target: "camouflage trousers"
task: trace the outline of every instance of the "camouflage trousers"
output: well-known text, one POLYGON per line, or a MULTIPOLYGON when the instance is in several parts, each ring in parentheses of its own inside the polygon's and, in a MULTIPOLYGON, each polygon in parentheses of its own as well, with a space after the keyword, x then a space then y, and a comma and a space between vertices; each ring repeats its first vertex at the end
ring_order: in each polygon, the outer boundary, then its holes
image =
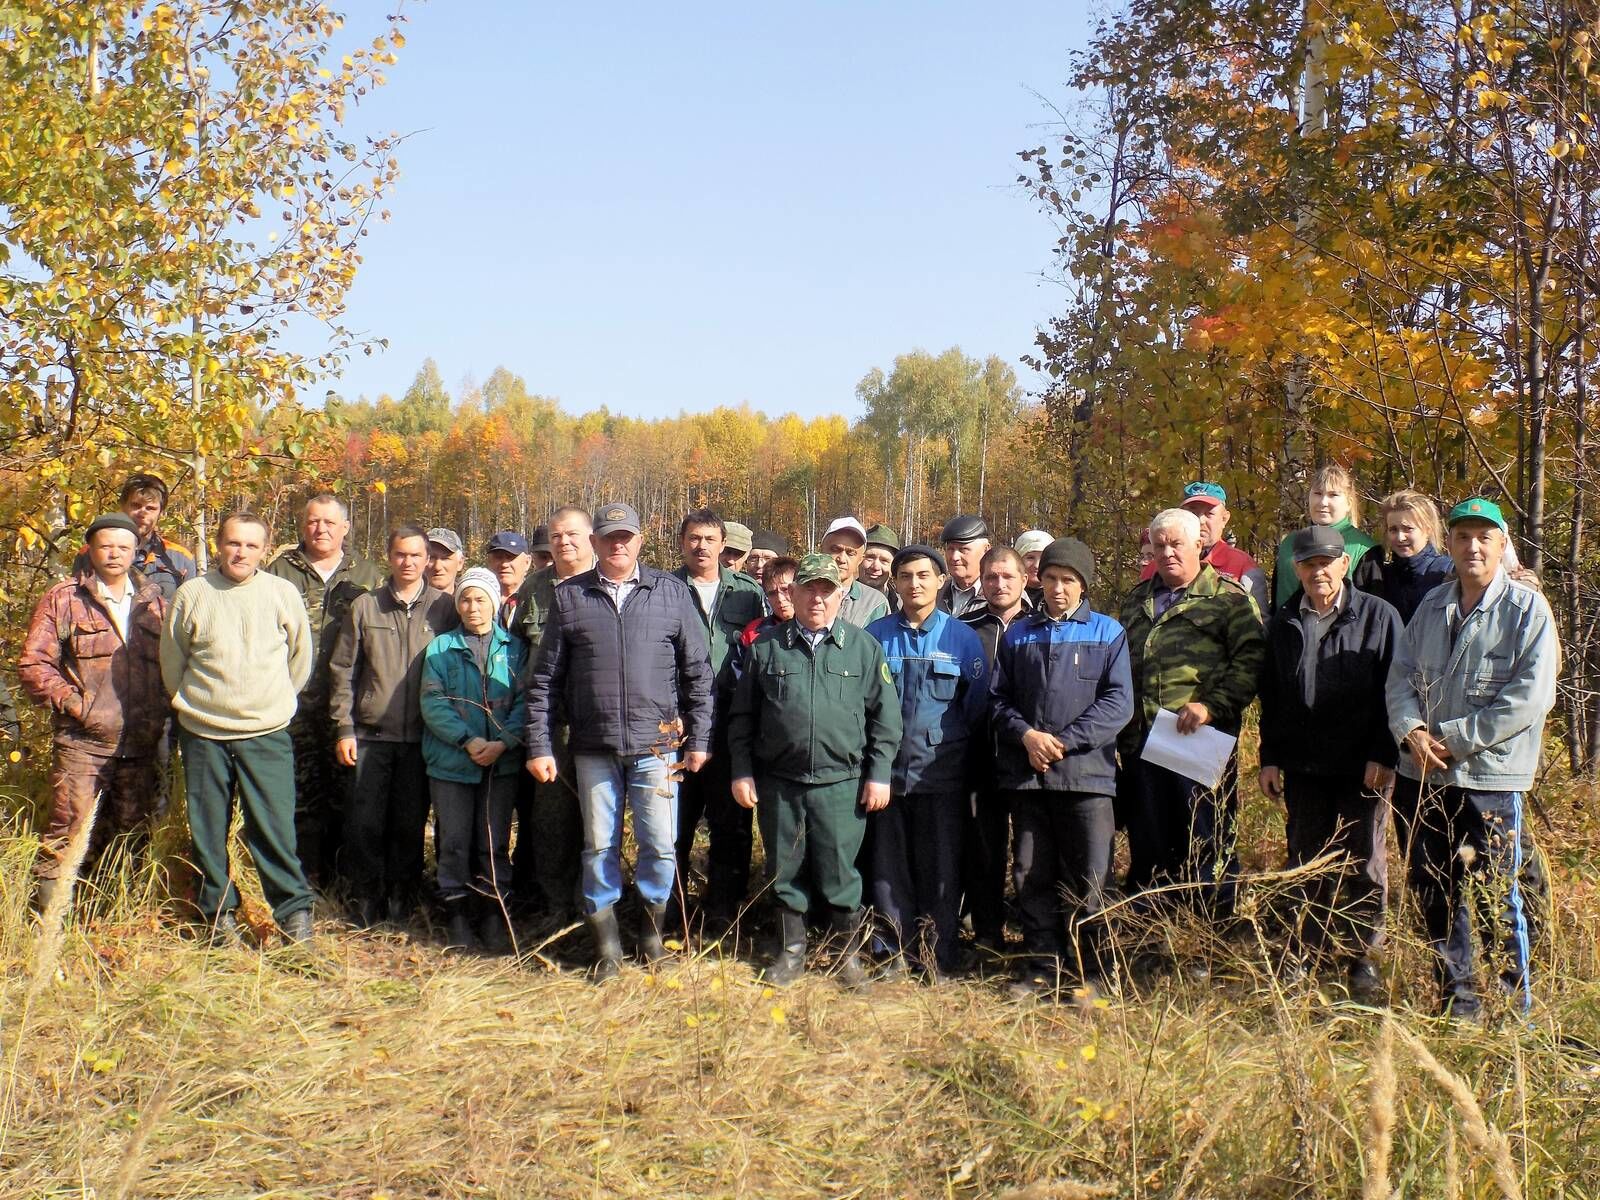
POLYGON ((54 748, 50 777, 51 802, 42 837, 42 852, 36 870, 40 879, 60 878, 69 842, 92 813, 95 818, 85 865, 93 864, 117 836, 130 835, 139 849, 147 839, 150 820, 155 815, 158 793, 155 754, 141 757, 102 756, 58 744, 54 748))
POLYGON ((314 887, 327 888, 338 879, 337 862, 341 846, 346 807, 353 784, 354 769, 337 764, 334 755, 337 740, 326 708, 298 714, 287 729, 293 742, 295 795, 294 818, 297 852, 307 879, 314 887))

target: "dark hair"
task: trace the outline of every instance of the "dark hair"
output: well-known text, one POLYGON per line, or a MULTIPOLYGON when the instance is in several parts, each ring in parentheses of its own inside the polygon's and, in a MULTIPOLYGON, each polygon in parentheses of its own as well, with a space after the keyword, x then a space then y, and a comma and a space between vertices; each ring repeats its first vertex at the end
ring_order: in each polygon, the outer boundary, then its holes
POLYGON ((223 515, 218 524, 216 537, 219 543, 226 536, 229 525, 234 522, 253 524, 259 527, 267 537, 263 540, 270 539, 270 527, 267 521, 256 512, 246 509, 235 509, 223 515))
POLYGON ((427 532, 420 526, 413 523, 405 523, 393 527, 389 533, 385 551, 392 551, 397 541, 419 538, 427 542, 427 532))
POLYGON ((586 524, 593 528, 593 519, 591 513, 586 509, 576 504, 564 504, 553 511, 548 518, 547 527, 552 526, 564 517, 571 515, 581 516, 586 524))
POLYGON ((980 561, 980 576, 988 570, 993 562, 1002 559, 1010 559, 1017 568, 1019 573, 1025 574, 1025 565, 1021 555, 1012 546, 998 545, 992 547, 985 553, 980 561))
POLYGON ((726 531, 725 524, 721 516, 711 508, 701 508, 688 512, 680 523, 678 534, 680 540, 691 526, 712 526, 716 528, 720 535, 725 537, 726 531))
POLYGON ((147 473, 136 473, 129 476, 122 486, 119 495, 119 505, 126 504, 130 498, 146 492, 154 492, 158 494, 162 510, 166 509, 169 498, 169 491, 165 482, 157 476, 147 473))
POLYGON ((799 565, 798 560, 788 556, 780 556, 767 563, 763 570, 762 581, 764 589, 768 580, 772 579, 776 575, 788 574, 790 575, 798 575, 799 565))

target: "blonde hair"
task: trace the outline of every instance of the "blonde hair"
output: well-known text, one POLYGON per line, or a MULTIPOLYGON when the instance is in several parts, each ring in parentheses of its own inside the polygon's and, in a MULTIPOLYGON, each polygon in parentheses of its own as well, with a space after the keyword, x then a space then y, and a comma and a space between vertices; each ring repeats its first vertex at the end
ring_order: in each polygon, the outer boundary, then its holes
POLYGON ((1426 535, 1427 542, 1436 550, 1442 549, 1442 524, 1437 507, 1429 496, 1412 489, 1400 489, 1383 498, 1380 504, 1380 517, 1386 533, 1388 516, 1395 513, 1406 513, 1426 535))
POLYGON ((1335 487, 1346 496, 1349 504, 1349 520, 1353 526, 1359 527, 1361 523, 1360 512, 1360 502, 1353 475, 1342 465, 1335 463, 1327 463, 1315 469, 1309 478, 1308 491, 1314 490, 1327 491, 1330 486, 1335 487))

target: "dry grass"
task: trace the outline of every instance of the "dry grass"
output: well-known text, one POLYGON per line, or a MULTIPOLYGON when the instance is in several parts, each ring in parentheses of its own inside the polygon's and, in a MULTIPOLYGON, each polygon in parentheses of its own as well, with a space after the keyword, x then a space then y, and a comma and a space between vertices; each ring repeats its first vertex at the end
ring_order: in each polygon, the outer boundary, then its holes
MULTIPOLYGON (((1019 1197, 1600 1196, 1600 995, 1595 885, 1600 833, 1567 795, 1545 797, 1558 818, 1555 920, 1541 952, 1538 1006, 1530 1021, 1500 1011, 1488 1029, 1458 1029, 1401 1006, 1392 1021, 1305 988, 1283 991, 1262 967, 1269 933, 1222 946, 1224 983, 1204 985, 1167 977, 1146 994, 1082 1014, 1069 1006, 1012 1006, 986 984, 880 986, 853 996, 818 978, 776 995, 755 982, 750 964, 702 956, 652 977, 634 969, 604 991, 541 967, 456 959, 404 939, 320 931, 315 956, 206 949, 186 936, 137 878, 100 899, 97 919, 68 922, 56 966, 43 981, 31 971, 38 923, 25 910, 31 839, 0 842, 0 1086, 0 1195, 185 1197, 1010 1196, 1019 1197), (23 1018, 30 986, 42 992, 23 1018)), ((1401 941, 1394 949, 1397 996, 1429 1000, 1420 952, 1401 941)), ((1270 819, 1250 831, 1256 862, 1269 855, 1270 819)))

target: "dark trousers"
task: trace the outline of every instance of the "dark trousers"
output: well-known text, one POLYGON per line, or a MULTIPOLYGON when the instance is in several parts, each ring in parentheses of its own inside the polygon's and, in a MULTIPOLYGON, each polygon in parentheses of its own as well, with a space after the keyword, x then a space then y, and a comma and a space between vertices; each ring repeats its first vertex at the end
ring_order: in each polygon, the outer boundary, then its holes
POLYGON ((882 936, 889 953, 910 949, 923 968, 935 966, 944 973, 953 973, 957 965, 962 827, 970 811, 966 791, 895 795, 888 807, 867 816, 873 850, 871 896, 883 925, 882 936))
POLYGON ((1332 852, 1338 855, 1338 863, 1291 889, 1291 935, 1299 948, 1312 954, 1330 952, 1344 957, 1363 956, 1381 944, 1388 886, 1386 842, 1389 808, 1388 799, 1363 787, 1359 779, 1339 779, 1293 772, 1284 772, 1288 866, 1294 869, 1332 852))
POLYGON ((266 899, 280 924, 293 913, 311 908, 313 899, 296 852, 294 813, 294 766, 292 742, 287 730, 235 740, 213 740, 180 728, 180 742, 184 758, 188 817, 193 843, 194 864, 202 877, 197 902, 201 915, 209 922, 239 906, 239 896, 229 876, 228 843, 235 793, 242 811, 245 843, 257 870, 266 899))
POLYGON ((1396 781, 1396 810, 1407 813, 1402 841, 1407 844, 1408 881, 1418 900, 1429 941, 1436 956, 1436 975, 1443 999, 1454 1007, 1475 1008, 1477 1004, 1474 925, 1486 948, 1494 947, 1500 982, 1525 1010, 1531 1003, 1530 936, 1523 892, 1523 798, 1520 792, 1478 790, 1417 782, 1401 775, 1396 781))
POLYGON ((344 810, 350 795, 353 771, 335 760, 336 737, 326 704, 300 709, 287 730, 293 744, 293 818, 297 845, 307 879, 320 888, 330 885, 337 877, 343 830, 344 810))
POLYGON ((429 806, 429 793, 421 744, 358 739, 354 786, 343 813, 341 874, 353 896, 376 899, 392 893, 409 902, 415 902, 423 877, 425 833, 429 806))
POLYGON ((517 799, 517 775, 493 775, 488 781, 472 784, 435 778, 428 779, 437 822, 436 844, 437 882, 441 898, 447 902, 459 900, 474 892, 508 901, 512 894, 513 868, 510 859, 511 824, 517 799))
POLYGON ((517 834, 512 853, 512 890, 520 905, 559 917, 570 917, 581 905, 581 860, 583 848, 583 828, 576 782, 576 774, 564 727, 557 731, 553 747, 558 773, 556 781, 540 784, 524 769, 517 776, 515 808, 517 834))
POLYGON ((855 864, 866 827, 866 815, 859 803, 860 781, 856 778, 833 784, 804 784, 772 776, 757 777, 757 816, 775 897, 782 906, 806 914, 816 904, 838 912, 855 912, 861 906, 862 880, 855 864))
POLYGON ((1232 758, 1217 789, 1211 789, 1167 769, 1139 760, 1129 769, 1125 811, 1131 856, 1127 890, 1135 894, 1170 885, 1186 885, 1176 894, 1186 905, 1215 916, 1230 916, 1234 909, 1239 869, 1236 847, 1237 761, 1232 758))
POLYGON ((967 909, 971 917, 973 933, 978 942, 999 947, 1003 942, 1005 911, 1005 890, 1010 853, 1012 820, 1008 793, 984 788, 973 795, 964 807, 961 841, 961 881, 967 909))
POLYGON ((693 842, 702 816, 707 824, 709 836, 706 889, 701 901, 709 916, 727 920, 735 918, 748 893, 753 845, 753 811, 742 807, 731 798, 731 763, 725 750, 715 753, 699 772, 684 775, 678 786, 678 830, 675 848, 680 889, 687 893, 693 842))
POLYGON ((128 837, 136 854, 147 844, 150 820, 155 811, 159 792, 154 753, 140 757, 114 757, 87 753, 76 746, 55 744, 50 774, 51 802, 41 838, 42 852, 36 871, 40 878, 53 879, 61 876, 61 859, 71 839, 91 814, 95 816, 84 866, 93 865, 116 837, 128 837))
POLYGON ((1008 793, 1014 833, 1015 886, 1029 971, 1051 977, 1065 975, 1084 980, 1102 979, 1105 974, 1106 931, 1102 913, 1115 829, 1114 801, 1108 796, 1080 793, 1030 790, 1008 793))

